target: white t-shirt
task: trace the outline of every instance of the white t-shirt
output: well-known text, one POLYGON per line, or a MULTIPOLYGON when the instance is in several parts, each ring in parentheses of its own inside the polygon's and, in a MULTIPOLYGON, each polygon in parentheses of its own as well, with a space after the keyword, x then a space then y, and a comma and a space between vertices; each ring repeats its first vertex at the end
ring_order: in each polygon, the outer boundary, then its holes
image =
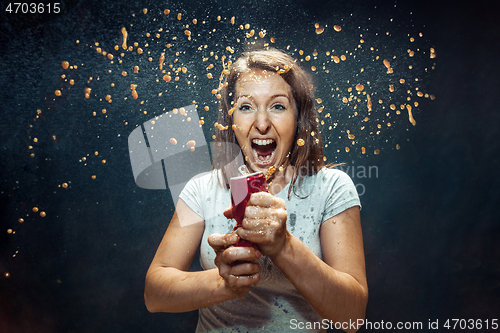
MULTIPOLYGON (((308 322, 321 322, 322 319, 266 255, 259 259, 261 267, 259 283, 243 298, 224 302, 214 306, 200 309, 197 332, 211 331, 216 332, 286 332, 291 330, 291 323, 308 322)), ((349 176, 340 170, 324 168, 315 175, 305 177, 297 193, 304 199, 299 198, 292 193, 288 201, 289 184, 275 196, 285 200, 287 213, 287 228, 290 233, 298 238, 316 255, 322 259, 320 239, 320 227, 323 222, 353 206, 361 206, 355 186, 349 176)), ((205 228, 200 248, 200 263, 204 270, 216 268, 214 263, 215 253, 208 243, 208 236, 214 233, 230 233, 236 222, 224 217, 223 212, 231 203, 229 191, 219 186, 216 172, 211 172, 191 179, 186 185, 179 197, 205 221, 205 228)))

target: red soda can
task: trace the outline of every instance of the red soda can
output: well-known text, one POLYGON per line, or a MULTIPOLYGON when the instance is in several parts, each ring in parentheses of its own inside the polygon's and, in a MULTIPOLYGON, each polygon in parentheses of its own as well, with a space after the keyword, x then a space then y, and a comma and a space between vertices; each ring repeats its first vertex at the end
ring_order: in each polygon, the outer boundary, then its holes
MULTIPOLYGON (((242 223, 245 213, 245 209, 252 193, 261 192, 268 192, 268 191, 265 175, 261 172, 251 174, 230 179, 230 185, 232 208, 233 215, 236 222, 236 224, 233 229, 233 232, 242 227, 242 223)), ((241 239, 233 246, 242 247, 252 247, 257 248, 255 244, 249 241, 241 239)))

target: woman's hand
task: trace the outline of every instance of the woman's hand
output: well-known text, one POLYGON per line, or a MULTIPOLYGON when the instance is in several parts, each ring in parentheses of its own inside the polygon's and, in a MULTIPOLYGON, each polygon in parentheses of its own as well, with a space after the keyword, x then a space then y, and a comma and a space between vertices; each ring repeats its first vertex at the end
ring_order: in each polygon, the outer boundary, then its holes
POLYGON ((252 285, 256 285, 260 278, 260 264, 256 262, 262 255, 258 250, 250 247, 232 247, 230 246, 238 242, 239 238, 237 234, 233 233, 226 234, 216 233, 209 236, 208 240, 209 244, 216 252, 215 264, 218 268, 219 274, 224 281, 226 286, 233 294, 234 298, 244 296, 249 292, 252 285))
POLYGON ((255 243, 263 254, 271 257, 277 254, 281 251, 290 235, 287 230, 286 226, 287 214, 285 201, 270 194, 265 192, 252 193, 245 211, 245 216, 242 223, 243 228, 239 228, 236 232, 241 238, 255 243))

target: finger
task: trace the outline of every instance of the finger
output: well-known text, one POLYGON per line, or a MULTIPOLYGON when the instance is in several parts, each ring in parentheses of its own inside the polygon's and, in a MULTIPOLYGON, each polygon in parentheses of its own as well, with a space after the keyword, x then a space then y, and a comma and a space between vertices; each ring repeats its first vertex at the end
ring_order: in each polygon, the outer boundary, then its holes
POLYGON ((256 274, 260 272, 261 267, 259 263, 257 262, 239 262, 237 263, 232 265, 228 271, 229 275, 240 276, 248 276, 256 274))
POLYGON ((225 209, 223 213, 226 218, 229 219, 233 219, 234 217, 233 212, 231 204, 229 207, 225 209))
POLYGON ((249 289, 252 285, 256 285, 260 279, 260 273, 256 273, 251 275, 230 275, 225 279, 228 286, 239 294, 244 294, 248 293, 249 289))
POLYGON ((278 198, 269 193, 265 192, 258 192, 256 193, 251 194, 250 199, 247 205, 248 206, 253 206, 270 207, 274 206, 276 207, 285 208, 286 206, 284 199, 278 198))
MULTIPOLYGON (((242 225, 243 229, 250 231, 266 231, 271 229, 275 229, 279 228, 279 221, 275 218, 244 218, 242 222, 242 225)), ((241 239, 241 233, 236 232, 240 237, 241 239)))
POLYGON ((238 235, 243 239, 247 240, 256 244, 263 244, 268 243, 272 240, 273 236, 274 233, 270 232, 270 230, 251 230, 240 228, 237 231, 238 235))
POLYGON ((277 242, 282 242, 279 240, 284 240, 283 236, 283 232, 278 232, 274 229, 270 228, 258 230, 250 230, 239 228, 237 231, 241 239, 244 239, 258 245, 260 250, 264 251, 261 253, 268 255, 265 251, 269 249, 261 247, 271 244, 275 244, 277 242))
POLYGON ((269 218, 277 220, 282 219, 286 220, 287 214, 286 209, 274 207, 249 206, 247 206, 245 210, 245 217, 251 219, 258 219, 269 218))
POLYGON ((224 250, 221 256, 221 260, 225 263, 233 263, 239 261, 255 261, 259 259, 262 255, 259 251, 252 247, 231 247, 224 250))
POLYGON ((224 280, 227 286, 235 292, 241 296, 247 294, 249 290, 244 288, 249 288, 252 285, 256 285, 260 278, 260 265, 255 262, 251 263, 242 263, 231 266, 223 264, 219 266, 219 274, 224 280))
POLYGON ((231 266, 227 264, 222 262, 221 257, 222 256, 218 254, 215 259, 214 262, 217 267, 218 267, 219 271, 219 275, 225 279, 226 280, 230 273, 229 272, 231 266))
POLYGON ((220 251, 238 242, 239 238, 237 234, 233 233, 226 234, 218 233, 213 233, 215 234, 211 234, 208 238, 208 242, 211 247, 216 251, 220 251))

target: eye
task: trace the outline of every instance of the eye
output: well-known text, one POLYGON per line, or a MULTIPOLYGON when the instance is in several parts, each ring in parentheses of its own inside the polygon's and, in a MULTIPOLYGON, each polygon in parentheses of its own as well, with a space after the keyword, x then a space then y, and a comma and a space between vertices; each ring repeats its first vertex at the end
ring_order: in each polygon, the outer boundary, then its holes
POLYGON ((251 106, 248 104, 244 104, 240 106, 239 109, 241 111, 249 111, 251 110, 251 106))
POLYGON ((283 104, 279 103, 273 105, 273 109, 280 111, 282 111, 286 110, 286 108, 283 104))

